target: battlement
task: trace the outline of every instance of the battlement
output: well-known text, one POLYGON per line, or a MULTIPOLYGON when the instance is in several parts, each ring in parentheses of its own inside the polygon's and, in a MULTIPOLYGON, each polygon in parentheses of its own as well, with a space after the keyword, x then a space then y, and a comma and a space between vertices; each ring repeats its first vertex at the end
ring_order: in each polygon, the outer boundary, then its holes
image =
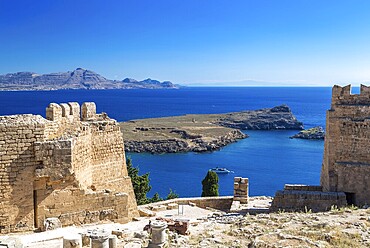
POLYGON ((336 85, 332 88, 332 108, 335 108, 335 106, 342 105, 370 105, 370 86, 362 85, 361 83, 360 90, 360 94, 352 94, 351 91, 351 85, 348 85, 343 87, 336 85))
POLYGON ((49 105, 46 109, 46 119, 50 120, 51 121, 58 121, 62 119, 62 118, 66 118, 72 121, 80 121, 95 120, 97 116, 96 111, 96 106, 94 102, 87 102, 83 103, 81 107, 80 106, 77 102, 69 102, 67 103, 60 103, 62 104, 50 103, 49 105))

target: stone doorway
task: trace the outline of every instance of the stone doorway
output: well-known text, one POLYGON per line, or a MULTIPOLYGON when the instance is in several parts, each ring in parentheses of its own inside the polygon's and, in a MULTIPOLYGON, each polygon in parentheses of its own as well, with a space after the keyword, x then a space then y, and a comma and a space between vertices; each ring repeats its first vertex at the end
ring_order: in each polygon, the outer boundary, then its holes
POLYGON ((347 204, 350 205, 355 205, 356 201, 355 200, 355 193, 345 192, 347 204))
POLYGON ((37 228, 38 228, 38 211, 37 196, 37 190, 33 190, 33 201, 34 217, 34 227, 37 228))

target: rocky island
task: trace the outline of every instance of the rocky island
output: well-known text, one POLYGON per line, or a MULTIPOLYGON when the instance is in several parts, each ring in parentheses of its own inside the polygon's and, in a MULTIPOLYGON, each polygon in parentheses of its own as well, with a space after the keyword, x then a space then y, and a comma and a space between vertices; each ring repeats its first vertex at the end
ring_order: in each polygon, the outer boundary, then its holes
POLYGON ((318 126, 305 130, 303 130, 296 134, 290 137, 291 138, 307 139, 314 140, 320 140, 325 138, 325 132, 323 128, 324 127, 318 126))
POLYGON ((50 90, 75 89, 175 89, 179 86, 167 81, 161 82, 150 78, 140 81, 134 79, 128 78, 121 80, 111 80, 104 77, 93 71, 80 68, 78 68, 73 71, 44 74, 39 74, 32 72, 25 72, 9 73, 4 75, 0 75, 0 91, 50 90))
POLYGON ((125 150, 128 152, 170 153, 183 152, 204 152, 216 150, 228 144, 247 137, 249 137, 240 130, 282 130, 286 129, 297 130, 303 130, 303 124, 296 119, 287 105, 283 105, 272 108, 269 108, 251 111, 245 111, 220 114, 195 114, 171 117, 142 119, 125 122, 120 123, 125 143, 125 150))

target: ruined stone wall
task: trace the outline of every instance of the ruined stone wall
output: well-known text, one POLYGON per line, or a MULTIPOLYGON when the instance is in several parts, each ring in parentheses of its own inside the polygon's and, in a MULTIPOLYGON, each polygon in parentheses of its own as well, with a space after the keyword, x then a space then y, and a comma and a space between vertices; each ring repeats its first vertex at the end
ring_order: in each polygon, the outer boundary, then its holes
POLYGON ((176 203, 180 205, 182 204, 185 205, 194 204, 198 207, 206 209, 207 208, 215 209, 223 211, 229 211, 233 201, 233 196, 220 196, 218 197, 204 197, 182 198, 177 198, 159 202, 147 204, 145 205, 141 205, 140 208, 147 208, 151 209, 154 206, 167 205, 172 203, 176 203))
POLYGON ((85 132, 81 133, 79 137, 73 140, 72 160, 72 164, 77 180, 80 184, 81 189, 108 190, 116 192, 124 192, 128 194, 127 204, 129 218, 135 217, 138 213, 136 209, 136 201, 130 177, 128 176, 122 135, 119 127, 115 120, 109 120, 89 122, 89 127, 85 129, 85 132))
POLYGON ((46 218, 53 217, 57 217, 61 222, 63 226, 76 224, 75 225, 91 223, 108 220, 125 223, 131 220, 128 211, 128 194, 116 192, 112 192, 105 190, 94 191, 90 189, 84 190, 74 186, 74 185, 67 181, 63 182, 47 182, 44 184, 40 183, 36 189, 37 193, 37 227, 43 227, 43 223, 46 218))
POLYGON ((60 219, 63 225, 89 223, 107 219, 125 222, 138 215, 135 198, 130 178, 127 174, 122 136, 116 121, 108 118, 105 114, 98 115, 94 112, 96 108, 94 103, 85 103, 80 110, 78 103, 50 104, 46 111, 47 119, 33 115, 0 116, 0 232, 5 233, 19 231, 31 230, 42 226, 44 220, 49 217, 56 217, 60 219), (81 122, 80 111, 84 115, 81 122))
POLYGON ((329 210, 333 206, 341 207, 346 205, 346 195, 342 192, 325 192, 321 191, 321 186, 297 185, 285 185, 284 190, 277 191, 273 200, 270 210, 273 211, 277 211, 281 210, 288 211, 311 211, 316 212, 321 211, 325 211, 329 210))
POLYGON ((346 193, 348 203, 353 204, 362 205, 370 203, 370 194, 368 193, 370 188, 370 88, 361 84, 360 94, 356 95, 351 94, 350 84, 346 87, 334 86, 332 93, 332 100, 331 109, 327 111, 326 130, 324 156, 321 174, 321 181, 324 191, 341 191, 346 193))
POLYGON ((247 204, 248 202, 249 179, 248 178, 234 177, 234 201, 238 201, 243 204, 247 204))
POLYGON ((91 160, 93 167, 93 173, 94 175, 93 180, 93 184, 98 188, 104 188, 109 181, 110 183, 110 188, 118 188, 114 185, 114 181, 118 179, 123 179, 123 177, 128 175, 127 170, 125 164, 125 155, 122 135, 121 135, 119 127, 115 121, 113 122, 97 123, 91 126, 92 130, 91 132, 92 138, 92 156, 91 160), (100 173, 104 170, 104 174, 100 173))
POLYGON ((0 232, 3 233, 17 231, 28 230, 33 227, 33 178, 35 169, 39 164, 34 155, 34 146, 35 142, 44 140, 44 131, 46 120, 40 116, 30 115, 14 115, 12 116, 1 116, 0 119, 0 208, 0 232))

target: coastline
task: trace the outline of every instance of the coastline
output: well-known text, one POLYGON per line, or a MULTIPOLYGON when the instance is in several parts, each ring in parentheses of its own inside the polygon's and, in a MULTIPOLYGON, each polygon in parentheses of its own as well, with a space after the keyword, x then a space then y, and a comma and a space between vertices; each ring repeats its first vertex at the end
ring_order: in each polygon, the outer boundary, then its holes
POLYGON ((256 110, 235 112, 222 114, 197 114, 158 118, 153 118, 134 120, 120 123, 121 129, 124 139, 126 152, 130 152, 139 153, 144 152, 156 154, 165 153, 192 152, 208 152, 217 150, 229 144, 248 137, 240 130, 303 130, 303 124, 296 119, 287 105, 282 105, 276 107, 256 110))

